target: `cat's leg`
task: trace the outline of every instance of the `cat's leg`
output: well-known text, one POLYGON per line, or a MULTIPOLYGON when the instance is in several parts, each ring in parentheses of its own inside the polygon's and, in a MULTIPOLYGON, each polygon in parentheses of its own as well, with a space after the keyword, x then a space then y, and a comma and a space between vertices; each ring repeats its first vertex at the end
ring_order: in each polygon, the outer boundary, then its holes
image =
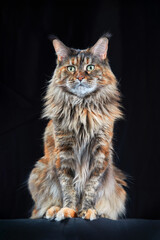
POLYGON ((43 158, 37 162, 35 167, 32 171, 29 178, 28 184, 30 192, 35 203, 35 206, 33 211, 32 212, 31 218, 39 218, 44 217, 49 218, 51 219, 55 217, 54 215, 53 206, 55 209, 55 211, 58 211, 62 206, 61 192, 59 183, 56 175, 56 171, 47 161, 47 159, 43 158))
POLYGON ((72 141, 70 140, 71 141, 67 140, 69 141, 62 142, 62 146, 60 145, 58 150, 57 151, 57 158, 56 163, 57 173, 59 180, 61 188, 63 200, 63 206, 57 214, 55 220, 59 221, 64 219, 67 218, 72 218, 77 216, 76 210, 77 196, 73 183, 74 173, 75 166, 74 153, 72 149, 72 141))
POLYGON ((81 218, 92 220, 97 218, 98 214, 95 208, 95 205, 97 196, 97 192, 99 188, 102 183, 102 179, 105 171, 107 170, 109 163, 110 154, 111 154, 108 147, 108 143, 105 144, 107 145, 103 145, 100 147, 98 149, 94 154, 94 165, 89 179, 86 184, 83 195, 82 202, 82 207, 79 213, 79 217, 83 217, 81 218))
POLYGON ((61 187, 63 194, 63 206, 57 214, 55 220, 60 221, 66 218, 73 218, 77 216, 76 207, 76 192, 73 185, 73 177, 71 173, 70 174, 70 169, 65 168, 65 169, 58 170, 59 174, 59 178, 61 186, 61 187))
MULTIPOLYGON (((81 217, 92 220, 96 218, 97 217, 102 217, 116 220, 119 216, 121 216, 125 214, 125 212, 126 192, 123 186, 127 186, 126 182, 125 181, 125 177, 120 171, 120 169, 115 175, 115 171, 113 174, 113 166, 109 166, 103 176, 103 181, 100 182, 99 188, 97 188, 95 200, 95 204, 92 205, 95 206, 91 209, 85 210, 81 212, 81 217)), ((95 191, 91 187, 91 192, 95 191)))

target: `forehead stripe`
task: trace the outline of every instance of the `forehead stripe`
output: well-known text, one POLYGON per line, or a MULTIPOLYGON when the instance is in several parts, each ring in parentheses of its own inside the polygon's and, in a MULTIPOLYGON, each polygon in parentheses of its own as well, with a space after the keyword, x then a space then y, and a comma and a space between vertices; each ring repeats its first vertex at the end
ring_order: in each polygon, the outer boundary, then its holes
POLYGON ((80 55, 79 53, 77 57, 78 63, 79 65, 80 63, 80 55))
POLYGON ((74 64, 77 64, 77 57, 75 57, 74 60, 74 64))
POLYGON ((87 64, 88 64, 88 60, 86 56, 84 59, 84 63, 87 64))
POLYGON ((81 61, 84 61, 84 53, 82 51, 81 57, 81 61))
POLYGON ((70 57, 69 62, 69 64, 72 65, 72 59, 70 57))
POLYGON ((92 58, 90 56, 88 59, 88 64, 91 64, 92 62, 92 58))
POLYGON ((91 57, 85 57, 84 61, 86 65, 87 64, 91 64, 92 60, 91 57))
POLYGON ((70 65, 74 65, 78 64, 79 65, 83 62, 86 64, 91 64, 92 62, 92 58, 89 56, 85 56, 84 53, 80 53, 82 54, 78 54, 77 56, 69 58, 69 63, 70 65))
POLYGON ((74 58, 73 56, 71 60, 72 64, 73 66, 74 64, 74 58))

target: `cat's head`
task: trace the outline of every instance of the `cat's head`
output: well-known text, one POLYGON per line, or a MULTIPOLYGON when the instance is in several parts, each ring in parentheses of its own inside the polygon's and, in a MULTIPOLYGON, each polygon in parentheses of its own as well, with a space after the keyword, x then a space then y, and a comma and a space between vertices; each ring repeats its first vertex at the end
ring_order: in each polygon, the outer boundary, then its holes
POLYGON ((95 44, 95 45, 89 48, 82 50, 70 48, 64 45, 58 38, 54 37, 52 41, 55 51, 57 55, 57 66, 54 75, 55 80, 55 84, 60 87, 65 91, 71 94, 73 94, 81 98, 83 98, 99 90, 109 84, 111 80, 111 75, 112 73, 110 69, 107 56, 108 44, 108 39, 109 35, 105 33, 95 44))

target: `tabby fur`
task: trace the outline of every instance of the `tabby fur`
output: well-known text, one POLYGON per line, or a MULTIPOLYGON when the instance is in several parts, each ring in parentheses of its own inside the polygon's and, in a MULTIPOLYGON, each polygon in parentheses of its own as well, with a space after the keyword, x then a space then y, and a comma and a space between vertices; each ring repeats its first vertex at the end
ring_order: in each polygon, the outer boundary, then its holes
POLYGON ((117 80, 110 68, 107 55, 108 45, 108 35, 104 34, 93 47, 82 50, 67 47, 56 37, 52 38, 57 57, 57 65, 52 78, 49 83, 45 99, 45 104, 43 116, 49 120, 44 133, 44 155, 36 164, 30 175, 28 183, 29 189, 35 204, 31 218, 38 218, 45 217, 50 220, 54 218, 58 221, 70 217, 80 217, 92 220, 101 217, 115 219, 125 214, 125 210, 126 192, 124 187, 127 186, 125 179, 125 175, 114 165, 112 156, 113 148, 112 143, 114 123, 118 119, 122 118, 120 102, 120 94, 117 87, 117 80), (88 65, 93 65, 94 69, 90 71, 85 70, 88 65), (72 66, 73 72, 68 71, 68 66, 72 66))

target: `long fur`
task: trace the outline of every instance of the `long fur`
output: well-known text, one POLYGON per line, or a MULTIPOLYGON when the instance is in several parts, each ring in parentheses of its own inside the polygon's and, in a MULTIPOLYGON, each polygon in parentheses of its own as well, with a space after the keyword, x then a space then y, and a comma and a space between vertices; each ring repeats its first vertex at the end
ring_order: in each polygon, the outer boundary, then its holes
MULTIPOLYGON (((92 48, 81 51, 73 49, 65 51, 65 45, 62 44, 63 51, 56 50, 62 55, 58 57, 57 66, 48 86, 45 98, 45 106, 43 116, 49 120, 44 136, 44 157, 37 162, 30 175, 29 182, 29 187, 32 197, 35 202, 35 207, 32 213, 32 218, 38 218, 44 216, 48 210, 53 206, 57 206, 61 209, 58 213, 52 214, 51 218, 54 216, 58 220, 72 216, 66 214, 66 207, 75 211, 81 217, 92 220, 98 216, 114 219, 125 213, 125 209, 126 193, 124 189, 126 185, 124 174, 119 169, 114 166, 112 158, 112 141, 114 125, 115 121, 123 116, 120 103, 120 94, 117 87, 117 80, 112 72, 107 59, 99 59, 99 56, 105 57, 106 53, 99 52, 97 57, 92 55, 93 49, 92 48), (98 84, 96 90, 83 97, 80 97, 72 93, 66 86, 66 78, 70 80, 69 84, 74 84, 73 77, 63 70, 65 66, 72 64, 79 67, 83 64, 92 63, 97 63, 97 71, 92 77, 98 84), (66 60, 66 53, 68 56, 66 60)), ((97 44, 108 44, 105 40, 106 36, 102 36, 101 41, 97 44)), ((96 52, 104 50, 100 45, 96 45, 96 52)), ((90 77, 83 75, 87 80, 87 84, 92 84, 90 77)), ((61 47, 61 42, 54 48, 61 47)))

